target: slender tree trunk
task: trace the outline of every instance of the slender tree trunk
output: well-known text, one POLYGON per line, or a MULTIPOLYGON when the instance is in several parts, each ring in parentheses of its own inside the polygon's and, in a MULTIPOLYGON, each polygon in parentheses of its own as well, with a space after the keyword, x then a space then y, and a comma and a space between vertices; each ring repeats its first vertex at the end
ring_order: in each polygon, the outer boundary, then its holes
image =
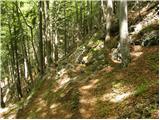
POLYGON ((120 0, 120 4, 119 8, 120 6, 119 12, 119 16, 120 32, 120 50, 122 58, 122 65, 123 67, 127 67, 131 60, 130 55, 130 53, 128 45, 128 25, 127 10, 127 1, 125 0, 120 0))
POLYGON ((33 29, 27 22, 20 8, 18 7, 19 10, 25 23, 30 30, 31 39, 31 43, 33 50, 36 62, 37 62, 37 68, 40 69, 38 66, 39 66, 38 56, 35 48, 34 42, 33 29))
POLYGON ((90 31, 90 15, 91 17, 90 12, 90 1, 87 1, 87 35, 90 31))
POLYGON ((64 24, 65 29, 64 32, 64 43, 65 47, 64 45, 65 53, 65 57, 67 55, 68 49, 67 51, 68 47, 67 39, 66 28, 66 1, 64 1, 64 15, 65 19, 64 24))
MULTIPOLYGON (((1 108, 5 108, 5 104, 3 98, 3 93, 1 85, 0 86, 0 96, 1 94, 0 103, 1 107, 0 105, 1 108)), ((1 83, 0 82, 0 84, 1 84, 1 83)))
POLYGON ((109 45, 111 41, 110 35, 111 23, 111 18, 113 10, 113 5, 112 0, 108 0, 104 2, 103 0, 101 1, 102 3, 101 2, 103 13, 105 19, 106 27, 105 26, 106 30, 106 35, 104 43, 104 48, 105 52, 104 56, 105 54, 105 62, 108 63, 109 63, 110 59, 109 61, 109 55, 110 49, 111 49, 109 45), (105 7, 106 5, 106 9, 105 7))
POLYGON ((47 25, 46 27, 47 22, 46 17, 46 11, 45 7, 46 7, 45 1, 41 1, 42 7, 41 6, 42 10, 42 22, 43 20, 42 25, 42 32, 43 46, 43 51, 44 63, 43 67, 45 68, 45 64, 46 66, 48 64, 47 57, 47 46, 48 48, 47 44, 47 40, 46 31, 47 33, 46 29, 47 25))
POLYGON ((55 66, 59 65, 58 64, 57 61, 58 63, 58 41, 57 34, 57 30, 55 30, 54 39, 55 52, 54 54, 55 56, 55 66))
POLYGON ((90 17, 91 15, 90 20, 90 31, 92 31, 92 17, 93 19, 92 14, 92 0, 90 2, 90 17))
POLYGON ((19 64, 18 59, 19 61, 18 56, 17 43, 16 39, 14 43, 15 52, 16 60, 15 58, 16 62, 16 69, 17 77, 16 84, 18 96, 19 100, 22 96, 23 97, 21 88, 20 75, 19 68, 19 64))
MULTIPOLYGON (((36 63, 37 61, 37 66, 41 65, 40 64, 38 59, 38 55, 35 48, 34 42, 33 29, 34 28, 30 27, 31 37, 31 43, 35 57, 36 63)), ((41 69, 39 67, 36 68, 41 69)))
MULTIPOLYGON (((16 68, 17 77, 16 84, 18 97, 19 99, 24 96, 22 94, 21 83, 20 77, 19 64, 18 50, 17 42, 17 38, 15 38, 14 41, 14 46, 15 54, 16 68)), ((20 22, 19 14, 18 9, 18 3, 16 0, 16 11, 18 18, 18 22, 20 22)), ((15 25, 14 28, 14 35, 16 35, 15 25)))
POLYGON ((46 38, 47 44, 45 45, 47 45, 46 49, 47 53, 47 60, 49 66, 52 62, 51 53, 51 48, 52 50, 51 45, 50 32, 50 22, 49 9, 49 1, 46 1, 46 38))
POLYGON ((81 35, 81 38, 79 39, 82 39, 82 32, 83 34, 82 30, 83 26, 82 24, 83 24, 82 20, 83 22, 82 13, 82 7, 83 5, 81 0, 80 3, 81 1, 80 6, 80 29, 81 33, 80 31, 81 35))
POLYGON ((26 43, 25 40, 23 45, 24 51, 24 63, 26 72, 25 70, 26 73, 25 74, 26 81, 28 78, 27 74, 29 74, 32 85, 33 83, 32 70, 30 61, 29 60, 26 48, 26 43))
POLYGON ((80 30, 80 23, 79 16, 78 5, 78 1, 77 0, 75 1, 76 13, 76 33, 77 31, 76 38, 77 38, 75 42, 76 43, 78 41, 80 41, 80 33, 81 35, 80 30))
MULTIPOLYGON (((87 25, 86 20, 85 7, 85 1, 82 1, 82 6, 84 7, 83 10, 85 12, 82 12, 83 16, 82 26, 83 36, 87 35, 86 34, 86 30, 87 26, 86 23, 87 25)), ((84 41, 83 40, 83 42, 84 42, 84 41)))
POLYGON ((39 1, 39 52, 40 66, 40 74, 43 75, 44 71, 44 57, 43 54, 44 56, 43 51, 43 40, 42 27, 42 1, 39 1))

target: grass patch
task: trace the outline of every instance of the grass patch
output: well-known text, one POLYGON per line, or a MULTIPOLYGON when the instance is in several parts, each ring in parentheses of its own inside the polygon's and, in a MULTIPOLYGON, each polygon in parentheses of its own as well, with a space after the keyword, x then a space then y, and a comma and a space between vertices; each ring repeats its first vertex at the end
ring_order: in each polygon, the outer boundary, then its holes
POLYGON ((159 57, 158 53, 153 53, 155 54, 148 55, 147 60, 147 61, 149 65, 151 70, 157 73, 158 73, 159 69, 159 57))
POLYGON ((153 24, 149 25, 141 30, 140 33, 142 34, 153 31, 154 30, 158 30, 159 28, 158 21, 157 24, 153 24))
POLYGON ((101 118, 106 118, 106 114, 107 115, 109 111, 108 106, 106 103, 99 100, 97 100, 96 109, 96 114, 98 115, 95 115, 101 118))
POLYGON ((71 98, 71 109, 73 110, 77 110, 79 106, 79 92, 77 91, 73 92, 72 91, 71 98))
POLYGON ((135 95, 137 96, 141 95, 145 92, 146 92, 147 89, 148 91, 148 84, 144 82, 145 83, 142 83, 136 87, 136 90, 135 95))
POLYGON ((29 116, 31 116, 28 118, 33 119, 37 118, 37 116, 35 112, 36 111, 32 111, 32 113, 31 111, 29 116))

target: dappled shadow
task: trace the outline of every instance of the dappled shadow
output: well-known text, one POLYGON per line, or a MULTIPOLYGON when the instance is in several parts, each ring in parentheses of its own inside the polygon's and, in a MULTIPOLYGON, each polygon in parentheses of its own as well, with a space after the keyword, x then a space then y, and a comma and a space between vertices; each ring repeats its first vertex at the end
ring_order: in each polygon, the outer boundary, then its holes
MULTIPOLYGON (((147 48, 152 52, 146 54, 143 50, 144 54, 140 56, 138 61, 135 61, 135 64, 130 64, 128 68, 120 69, 116 68, 116 66, 105 66, 101 69, 92 73, 87 74, 86 69, 91 66, 86 66, 83 73, 79 72, 84 67, 75 67, 73 71, 68 70, 63 71, 64 73, 59 76, 55 82, 51 79, 45 82, 53 83, 49 85, 42 84, 40 88, 37 92, 35 96, 33 96, 31 100, 27 106, 17 112, 17 118, 141 118, 145 118, 150 117, 156 114, 156 112, 150 112, 150 109, 154 109, 158 105, 157 98, 157 94, 158 87, 154 81, 154 80, 159 79, 155 77, 150 69, 148 72, 145 72, 148 65, 146 62, 145 55, 149 55, 158 50, 157 48, 153 49, 147 48), (143 66, 142 63, 146 63, 143 66), (74 74, 72 76, 72 71, 74 74), (149 105, 149 108, 146 107, 149 105), (142 77, 138 76, 141 75, 142 77), (155 93, 152 95, 150 94, 155 93)), ((134 49, 139 49, 138 47, 134 49)))
POLYGON ((7 119, 5 118, 10 119, 15 119, 16 117, 17 110, 19 106, 20 105, 14 104, 8 104, 8 106, 4 108, 0 108, 0 118, 3 119, 7 119))

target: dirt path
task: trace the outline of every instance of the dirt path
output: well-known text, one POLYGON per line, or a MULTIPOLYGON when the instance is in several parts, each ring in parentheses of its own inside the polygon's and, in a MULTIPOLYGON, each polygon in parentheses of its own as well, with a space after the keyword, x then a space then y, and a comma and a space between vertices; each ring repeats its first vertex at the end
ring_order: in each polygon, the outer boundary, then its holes
POLYGON ((27 106, 17 112, 16 118, 34 118, 38 119, 43 118, 77 118, 149 118, 157 118, 158 100, 158 75, 154 66, 150 66, 155 62, 158 51, 158 47, 154 47, 150 48, 145 48, 148 50, 143 50, 144 53, 139 57, 133 58, 132 62, 127 69, 122 69, 114 68, 117 66, 109 66, 102 69, 91 74, 83 73, 77 73, 72 76, 67 72, 63 73, 59 79, 55 82, 55 76, 50 71, 50 75, 46 75, 45 79, 31 99, 27 106), (144 52, 147 51, 147 53, 144 52))

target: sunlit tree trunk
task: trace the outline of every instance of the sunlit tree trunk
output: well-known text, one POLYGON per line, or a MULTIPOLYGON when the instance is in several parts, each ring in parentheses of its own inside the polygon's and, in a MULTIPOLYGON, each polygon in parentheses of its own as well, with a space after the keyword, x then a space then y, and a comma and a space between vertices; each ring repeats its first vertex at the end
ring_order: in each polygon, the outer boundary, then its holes
POLYGON ((57 61, 58 63, 58 39, 57 30, 55 30, 54 39, 54 43, 55 51, 54 56, 55 54, 55 66, 59 65, 58 64, 57 61))
POLYGON ((37 69, 39 69, 39 64, 38 57, 34 43, 34 40, 33 29, 27 22, 20 8, 17 6, 22 17, 26 25, 30 30, 31 39, 31 43, 33 50, 34 55, 36 62, 37 69))
POLYGON ((49 9, 49 1, 46 1, 46 8, 45 6, 46 10, 45 9, 46 13, 46 34, 45 32, 46 38, 46 43, 47 41, 46 47, 47 55, 47 59, 48 65, 50 65, 52 61, 51 55, 51 51, 52 47, 51 49, 51 43, 50 30, 50 22, 49 9))
POLYGON ((113 10, 113 5, 112 0, 109 0, 105 1, 101 0, 101 4, 103 12, 103 13, 105 20, 106 25, 105 23, 106 26, 105 29, 106 27, 106 35, 104 43, 104 48, 105 52, 104 56, 105 54, 105 60, 108 64, 109 60, 109 59, 110 45, 109 47, 111 39, 110 36, 111 22, 111 18, 113 10))
POLYGON ((64 25, 64 47, 65 55, 66 57, 68 50, 67 52, 68 46, 67 39, 67 35, 66 31, 67 33, 66 28, 66 1, 64 1, 64 18, 65 16, 64 20, 65 18, 64 25))
POLYGON ((130 57, 130 53, 128 45, 128 25, 127 10, 127 1, 125 0, 120 0, 119 13, 119 18, 120 34, 120 50, 122 58, 122 63, 123 67, 127 67, 127 66, 130 62, 131 58, 130 57))
POLYGON ((38 55, 36 51, 36 49, 34 43, 33 29, 34 28, 30 27, 31 37, 31 43, 33 50, 35 58, 37 65, 37 69, 41 69, 39 67, 40 64, 38 59, 38 55))
POLYGON ((90 13, 91 15, 90 10, 90 1, 87 1, 87 35, 90 31, 90 15, 91 17, 90 13))
POLYGON ((76 30, 77 34, 76 32, 77 41, 81 40, 80 39, 80 33, 81 35, 80 30, 80 22, 79 17, 79 13, 78 9, 79 11, 78 6, 78 0, 75 1, 76 13, 76 30))
POLYGON ((29 57, 27 56, 29 56, 27 52, 26 46, 26 42, 24 41, 23 47, 24 53, 24 59, 25 73, 25 77, 26 81, 28 78, 28 74, 29 74, 31 81, 32 85, 33 83, 32 70, 30 60, 29 62, 29 57))

